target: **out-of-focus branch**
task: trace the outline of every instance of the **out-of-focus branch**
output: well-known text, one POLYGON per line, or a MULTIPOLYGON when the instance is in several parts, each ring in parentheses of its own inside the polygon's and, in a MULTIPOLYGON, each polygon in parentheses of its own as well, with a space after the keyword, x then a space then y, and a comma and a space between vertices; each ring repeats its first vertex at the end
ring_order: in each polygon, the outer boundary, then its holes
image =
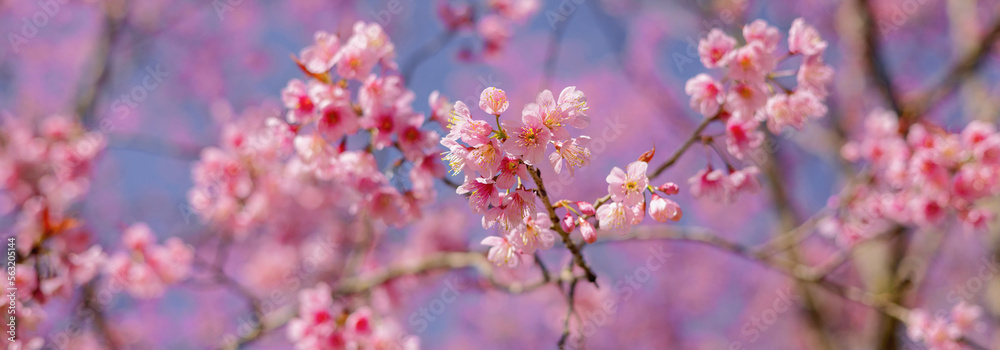
MULTIPOLYGON (((538 289, 548 284, 578 280, 586 276, 573 274, 568 270, 556 276, 529 283, 516 282, 506 283, 497 279, 492 265, 482 252, 444 252, 430 255, 418 261, 402 263, 382 269, 374 273, 348 279, 341 281, 334 290, 334 297, 344 297, 369 292, 376 288, 396 279, 409 276, 415 276, 437 271, 473 268, 479 272, 496 289, 513 294, 527 293, 538 289)), ((223 345, 221 349, 236 349, 255 340, 273 330, 281 327, 295 317, 297 312, 295 305, 289 305, 262 317, 259 323, 259 331, 248 334, 223 345)))
POLYGON ((900 118, 909 123, 914 122, 940 101, 954 93, 965 79, 976 71, 982 64, 984 60, 992 50, 996 42, 1000 37, 1000 7, 998 8, 997 18, 990 29, 975 48, 970 51, 950 68, 942 79, 926 92, 918 95, 907 104, 900 118))
MULTIPOLYGON (((791 199, 785 189, 785 179, 781 169, 778 155, 776 151, 767 159, 764 171, 769 180, 768 184, 771 194, 774 207, 778 211, 780 232, 777 237, 783 237, 791 234, 798 225, 799 219, 791 199)), ((828 336, 822 310, 819 304, 808 285, 798 280, 795 285, 803 297, 802 306, 809 326, 820 348, 829 350, 834 348, 833 340, 828 336)), ((794 264, 799 264, 801 260, 798 251, 798 246, 792 244, 785 251, 794 264)), ((767 136, 773 139, 773 135, 767 136)))
POLYGON ((875 78, 875 82, 880 91, 897 115, 902 115, 903 111, 903 107, 893 86, 891 78, 886 67, 883 62, 878 40, 877 24, 873 14, 871 3, 867 0, 857 0, 856 4, 864 38, 864 48, 862 55, 869 71, 875 78))
POLYGON ((492 286, 512 294, 519 294, 532 291, 554 281, 566 281, 576 277, 570 274, 563 274, 547 281, 544 277, 539 281, 528 283, 515 282, 506 284, 496 279, 492 264, 488 261, 483 253, 475 252, 450 252, 431 255, 417 262, 409 264, 401 264, 384 269, 367 277, 360 277, 342 281, 334 291, 335 296, 347 296, 367 292, 390 281, 406 276, 419 275, 440 270, 452 270, 466 268, 474 268, 489 281, 492 286))
POLYGON ((101 92, 111 80, 112 54, 112 49, 120 34, 122 25, 125 20, 127 13, 124 3, 120 1, 108 1, 103 3, 105 9, 104 28, 95 51, 95 55, 91 64, 93 73, 90 81, 84 80, 78 96, 75 111, 84 125, 92 125, 95 118, 94 114, 97 101, 101 92))
POLYGON ((454 30, 446 30, 430 41, 425 44, 406 61, 401 70, 401 74, 403 78, 404 83, 408 85, 411 83, 411 79, 416 70, 416 68, 428 58, 439 51, 453 39, 457 32, 454 30))
MULTIPOLYGON (((594 243, 626 242, 646 240, 671 240, 688 241, 701 243, 756 263, 806 284, 817 286, 835 295, 870 307, 906 326, 910 310, 891 300, 884 295, 874 293, 855 287, 838 283, 829 279, 829 273, 845 262, 850 251, 841 252, 817 267, 800 264, 763 254, 761 250, 755 250, 720 237, 705 229, 691 228, 678 228, 663 226, 644 226, 633 230, 627 235, 602 239, 594 243)), ((961 338, 959 342, 975 349, 987 349, 968 338, 961 338)))
POLYGON ((107 322, 103 308, 98 301, 96 293, 97 286, 96 282, 91 282, 83 287, 82 300, 82 307, 91 312, 94 325, 104 339, 104 342, 108 349, 115 350, 120 348, 116 337, 107 322))
POLYGON ((561 237, 565 245, 571 252, 577 265, 584 271, 588 281, 597 285, 597 276, 588 265, 582 255, 580 248, 570 237, 569 233, 562 229, 558 215, 556 213, 551 201, 548 196, 541 176, 541 172, 536 168, 529 165, 528 170, 532 177, 538 189, 538 194, 546 208, 554 228, 561 237))
POLYGON ((117 135, 109 139, 108 144, 108 149, 113 149, 130 150, 149 154, 174 158, 181 160, 197 160, 200 156, 201 150, 208 147, 169 140, 163 140, 157 137, 148 135, 117 135))
POLYGON ((575 313, 575 293, 579 279, 574 279, 570 284, 566 299, 567 301, 567 311, 563 326, 563 332, 557 344, 559 349, 565 349, 567 341, 571 333, 570 324, 571 319, 575 313))
POLYGON ((713 121, 718 119, 719 115, 717 115, 710 118, 705 118, 696 128, 691 135, 666 161, 656 168, 654 172, 649 175, 650 179, 656 178, 667 169, 675 164, 679 159, 695 142, 701 138, 701 134, 708 125, 713 121))
MULTIPOLYGON (((702 243, 721 250, 725 251, 786 275, 800 282, 818 286, 844 298, 864 304, 905 323, 909 310, 856 287, 845 286, 827 279, 829 263, 816 268, 773 257, 767 257, 749 248, 722 238, 705 230, 679 230, 670 228, 646 226, 635 230, 625 236, 611 238, 610 241, 625 241, 661 239, 690 241, 702 243)), ((839 264, 835 257, 832 264, 839 264)))
POLYGON ((244 338, 255 339, 265 331, 265 315, 259 299, 248 289, 231 277, 227 275, 222 267, 223 261, 217 261, 214 263, 209 263, 196 258, 194 264, 206 268, 212 276, 214 282, 246 300, 252 312, 253 316, 252 328, 244 338))

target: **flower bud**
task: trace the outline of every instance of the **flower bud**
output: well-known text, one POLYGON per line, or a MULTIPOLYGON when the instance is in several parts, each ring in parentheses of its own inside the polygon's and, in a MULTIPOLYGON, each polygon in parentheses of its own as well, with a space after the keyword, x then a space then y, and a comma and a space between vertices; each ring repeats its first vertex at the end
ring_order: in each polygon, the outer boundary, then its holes
POLYGON ((654 194, 649 206, 649 213, 652 218, 660 222, 667 222, 668 220, 677 221, 682 217, 682 211, 677 203, 654 194))
POLYGON ((580 224, 581 233, 584 239, 588 243, 594 243, 597 239, 597 234, 595 229, 591 223, 586 220, 580 219, 580 224))
POLYGON ((576 202, 576 203, 580 210, 583 215, 592 216, 596 215, 596 211, 594 207, 591 203, 582 201, 578 202, 576 202))
POLYGON ((667 195, 673 195, 679 193, 679 186, 675 183, 671 182, 667 182, 657 188, 658 190, 663 192, 667 195))
POLYGON ((576 221, 572 214, 568 212, 560 222, 560 224, 563 230, 568 233, 573 231, 574 230, 576 225, 576 221))
POLYGON ((494 115, 498 115, 504 112, 509 107, 509 103, 505 93, 503 90, 493 87, 489 87, 482 91, 480 98, 479 107, 487 113, 494 115))

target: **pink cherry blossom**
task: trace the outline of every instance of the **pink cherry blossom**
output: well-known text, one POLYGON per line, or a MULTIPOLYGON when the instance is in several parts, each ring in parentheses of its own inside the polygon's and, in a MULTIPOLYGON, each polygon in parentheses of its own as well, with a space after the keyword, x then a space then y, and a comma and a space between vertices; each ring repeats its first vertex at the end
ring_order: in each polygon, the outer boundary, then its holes
POLYGON ((579 129, 587 128, 590 124, 590 118, 586 113, 589 108, 587 105, 587 99, 583 92, 579 90, 574 86, 570 86, 565 88, 561 91, 557 102, 560 108, 565 114, 565 123, 579 129))
POLYGON ((503 17, 491 14, 477 20, 476 30, 483 39, 485 44, 485 51, 487 55, 497 55, 504 47, 511 35, 511 25, 509 21, 503 17))
POLYGON ((496 180, 497 185, 501 188, 507 189, 513 187, 517 182, 517 178, 525 179, 529 179, 530 175, 528 174, 526 165, 517 158, 512 156, 506 156, 501 159, 499 170, 499 175, 496 180))
POLYGON ((322 105, 319 111, 319 121, 317 125, 318 130, 326 137, 332 140, 336 140, 342 137, 356 133, 359 127, 358 118, 354 111, 349 104, 333 102, 322 105))
POLYGON ((550 133, 552 141, 560 141, 569 139, 570 135, 566 127, 569 121, 570 116, 568 110, 564 109, 562 105, 558 104, 550 90, 543 90, 536 98, 535 103, 526 105, 522 112, 522 119, 530 117, 540 119, 546 128, 550 133))
POLYGON ((983 313, 983 309, 978 306, 962 301, 955 305, 951 310, 950 315, 955 331, 954 333, 962 334, 966 334, 974 330, 979 320, 983 313))
POLYGON ((744 159, 763 144, 764 138, 764 134, 757 128, 760 123, 755 120, 741 120, 737 118, 730 118, 726 124, 726 142, 728 152, 732 154, 738 159, 744 159))
POLYGON ((773 70, 776 64, 776 59, 767 49, 762 42, 754 41, 731 52, 728 64, 729 69, 727 74, 730 79, 751 83, 762 83, 766 74, 773 70))
POLYGON ((473 147, 477 147, 488 142, 493 129, 487 121, 472 119, 471 114, 467 106, 461 101, 456 101, 450 118, 448 127, 450 130, 449 137, 453 139, 459 139, 473 147))
POLYGON ((758 111, 766 105, 768 101, 767 90, 766 86, 762 84, 752 83, 738 83, 731 87, 725 98, 725 109, 733 113, 733 117, 738 119, 745 120, 753 119, 758 115, 758 111))
POLYGON ((597 216, 601 230, 623 234, 627 233, 631 227, 635 215, 632 208, 621 202, 610 202, 597 208, 597 216))
POLYGON ((785 127, 790 126, 796 129, 801 129, 804 125, 805 121, 810 117, 820 117, 826 114, 826 108, 815 95, 807 91, 798 91, 791 95, 779 94, 768 99, 766 109, 766 117, 768 129, 775 133, 780 133, 785 127))
POLYGON ((334 58, 336 70, 339 75, 345 79, 360 80, 366 78, 380 58, 371 50, 367 46, 367 40, 357 37, 351 37, 347 42, 342 45, 341 49, 334 58))
POLYGON ((468 148, 460 144, 450 136, 441 139, 441 144, 449 150, 443 153, 444 160, 448 161, 452 174, 456 175, 470 168, 470 152, 468 148))
POLYGON ((816 29, 809 25, 801 18, 797 18, 792 24, 789 34, 789 51, 792 53, 801 53, 807 56, 820 54, 827 48, 827 43, 822 40, 816 29))
POLYGON ((309 96, 306 83, 297 79, 292 79, 282 92, 282 100, 285 106, 288 110, 286 117, 289 122, 294 123, 308 123, 312 121, 317 117, 316 112, 316 106, 309 96))
POLYGON ((481 244, 489 246, 488 259, 497 265, 497 266, 515 268, 521 263, 521 257, 517 251, 517 248, 511 243, 511 239, 507 236, 502 237, 494 236, 490 236, 482 240, 481 244))
POLYGON ((554 143, 555 151, 549 156, 549 160, 556 173, 561 173, 563 165, 565 161, 567 170, 572 177, 575 168, 581 168, 589 164, 591 156, 591 152, 588 146, 591 139, 587 136, 580 137, 554 143))
POLYGON ((726 201, 730 200, 730 184, 728 179, 721 170, 714 170, 710 167, 700 171, 689 179, 689 183, 691 186, 691 193, 696 197, 703 197, 708 198, 714 201, 726 201))
POLYGON ((637 161, 628 165, 627 172, 617 167, 613 168, 612 172, 607 176, 606 181, 609 183, 608 190, 611 195, 611 199, 616 202, 621 202, 627 206, 633 206, 645 201, 644 192, 648 184, 648 179, 646 175, 646 171, 648 166, 647 162, 637 161))
POLYGON ((524 216, 522 223, 511 230, 509 237, 514 245, 524 254, 533 254, 537 249, 546 250, 551 249, 555 241, 555 234, 552 228, 552 222, 546 213, 537 213, 536 214, 524 216))
POLYGON ((524 162, 530 165, 542 164, 545 158, 545 149, 551 137, 549 131, 544 125, 539 115, 529 112, 527 106, 525 113, 522 117, 522 123, 518 125, 505 124, 504 128, 509 135, 508 139, 504 141, 503 146, 504 150, 513 155, 521 156, 524 162))
POLYGON ((485 88, 480 96, 479 107, 486 113, 494 115, 499 115, 506 111, 509 106, 509 102, 507 99, 506 94, 503 90, 493 87, 485 88))
POLYGON ((456 193, 461 194, 469 194, 469 203, 471 208, 477 213, 485 213, 487 208, 491 205, 495 207, 500 205, 500 196, 496 185, 491 179, 485 178, 474 178, 476 179, 467 178, 465 183, 457 188, 456 193))
POLYGON ((730 57, 730 53, 735 47, 737 43, 735 39, 727 35, 721 30, 713 28, 706 37, 699 42, 698 51, 702 64, 708 68, 724 67, 728 62, 730 57))
POLYGON ((833 79, 834 72, 833 68, 825 64, 820 55, 805 57, 796 75, 796 79, 799 90, 806 90, 811 92, 821 99, 826 97, 828 93, 827 87, 833 79))
POLYGON ((769 25, 765 20, 758 19, 744 26, 742 30, 743 35, 747 43, 757 42, 761 43, 767 52, 772 53, 777 49, 778 42, 780 41, 780 35, 777 28, 769 25))
POLYGON ((687 81, 685 87, 685 92, 691 96, 690 104, 691 108, 699 112, 704 116, 709 117, 713 116, 718 112, 723 95, 723 86, 718 82, 706 74, 699 74, 687 81))
POLYGON ((490 139, 489 141, 477 147, 470 149, 469 154, 469 158, 472 169, 485 176, 491 177, 498 173, 503 162, 504 156, 499 142, 495 139, 490 139))
POLYGON ((653 193, 649 206, 649 215, 655 220, 661 222, 667 222, 668 220, 675 221, 679 221, 682 215, 682 211, 677 203, 668 199, 663 198, 653 193))
POLYGON ((328 72, 333 66, 335 62, 334 58, 340 47, 340 42, 338 37, 323 31, 319 31, 314 34, 315 44, 302 50, 300 56, 307 70, 313 73, 320 74, 328 72))
POLYGON ((447 125, 449 116, 451 115, 453 107, 449 102, 447 97, 443 96, 439 91, 435 90, 430 94, 428 99, 431 112, 429 119, 443 125, 447 125))
POLYGON ((743 169, 732 171, 728 177, 729 185, 728 187, 733 194, 740 192, 757 193, 760 189, 760 184, 755 177, 760 173, 756 166, 749 166, 743 169))

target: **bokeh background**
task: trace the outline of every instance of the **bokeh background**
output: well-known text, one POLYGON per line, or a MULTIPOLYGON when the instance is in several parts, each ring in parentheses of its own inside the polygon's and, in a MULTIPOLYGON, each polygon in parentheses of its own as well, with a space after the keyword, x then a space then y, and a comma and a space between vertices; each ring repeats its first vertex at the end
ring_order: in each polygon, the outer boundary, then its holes
MULTIPOLYGON (((203 148, 220 143, 221 125, 249 111, 279 116, 281 90, 290 79, 304 77, 289 56, 312 44, 314 31, 347 33, 356 21, 380 22, 396 46, 399 67, 412 75, 405 85, 416 94, 415 110, 430 114, 427 98, 434 91, 474 106, 485 86, 504 88, 516 112, 541 90, 575 86, 587 94, 593 124, 587 132, 600 142, 591 165, 549 187, 554 197, 588 201, 606 195, 605 177, 613 166, 623 167, 654 146, 662 157, 677 148, 703 117, 689 108, 683 82, 706 70, 698 61, 696 44, 713 27, 736 36, 743 25, 759 17, 786 34, 793 20, 800 17, 817 28, 829 45, 824 58, 836 71, 827 116, 799 132, 777 135, 773 155, 780 160, 784 188, 800 221, 821 210, 856 169, 841 161, 839 150, 846 138, 872 110, 889 108, 867 71, 861 15, 855 1, 812 0, 794 1, 639 1, 583 0, 540 1, 532 14, 510 26, 510 41, 497 52, 485 52, 482 37, 473 29, 448 35, 435 1, 399 0, 399 13, 390 12, 390 1, 299 0, 295 1, 232 0, 166 1, 162 0, 0 1, 0 104, 4 118, 35 120, 57 113, 78 118, 93 130, 107 116, 118 116, 106 136, 107 146, 93 169, 90 192, 74 209, 101 246, 119 247, 123 228, 139 221, 149 223, 160 240, 178 236, 198 248, 213 233, 189 209, 187 195, 193 184, 191 171, 203 148), (166 73, 133 104, 125 101, 153 70, 166 73), (33 17, 46 17, 44 26, 30 21, 33 17)), ((585 345, 589 348, 710 349, 803 349, 813 343, 802 322, 807 313, 796 307, 776 312, 781 300, 802 300, 790 279, 744 259, 696 243, 661 241, 596 244, 584 250, 600 277, 601 290, 581 284, 580 303, 614 301, 615 313, 589 318, 595 326, 585 345), (656 248, 669 253, 665 265, 626 295, 618 282, 633 278, 656 248), (748 326, 768 315, 776 316, 764 327, 748 326)), ((406 296, 390 313, 427 348, 552 348, 559 337, 566 305, 554 287, 519 296, 470 287, 418 332, 409 318, 438 299, 449 278, 471 279, 475 272, 462 271, 426 277, 400 288, 406 296)), ((967 0, 877 0, 872 5, 885 67, 902 97, 929 86, 997 20, 998 2, 967 0)), ((107 305, 108 318, 133 348, 191 349, 216 347, 224 336, 235 333, 249 317, 244 300, 223 288, 183 282, 156 300, 138 300, 120 295, 107 305)), ((749 245, 765 242, 775 234, 779 218, 768 190, 726 204, 696 199, 683 190, 675 199, 685 212, 677 226, 709 229, 728 239, 749 245)), ((995 232, 974 234, 953 230, 932 259, 916 262, 928 268, 927 281, 908 303, 936 312, 952 307, 946 295, 967 283, 993 255, 995 232)), ((965 79, 958 94, 930 112, 929 118, 954 132, 973 119, 995 120, 1000 104, 996 97, 997 57, 990 53, 978 75, 965 79)), ((459 237, 473 250, 488 232, 453 189, 440 182, 438 200, 416 226, 389 232, 385 244, 405 245, 413 231, 424 230, 459 237)), ((867 348, 875 315, 866 307, 820 292, 817 298, 820 311, 832 315, 829 334, 846 348, 867 348)), ((877 278, 885 246, 875 245, 830 278, 863 285, 877 278)), ((76 295, 46 305, 47 320, 33 334, 51 338, 72 326, 76 295)), ((245 249, 234 248, 228 273, 243 282, 274 262, 259 257, 251 241, 245 249)), ((999 289, 991 278, 968 301, 987 306, 986 329, 974 337, 992 342, 999 289)), ((705 166, 706 158, 697 146, 658 180, 682 183, 705 166)), ((815 235, 802 242, 803 262, 819 264, 840 249, 832 239, 815 235)), ((291 347, 282 328, 247 346, 262 349, 291 347)), ((555 249, 542 255, 552 266, 566 263, 566 250, 555 249)), ((514 272, 510 278, 537 275, 530 266, 514 272)), ((0 227, 13 225, 14 216, 0 216, 0 227)), ((282 292, 284 302, 295 301, 295 292, 282 292)), ((489 1, 471 1, 479 10, 489 1)))

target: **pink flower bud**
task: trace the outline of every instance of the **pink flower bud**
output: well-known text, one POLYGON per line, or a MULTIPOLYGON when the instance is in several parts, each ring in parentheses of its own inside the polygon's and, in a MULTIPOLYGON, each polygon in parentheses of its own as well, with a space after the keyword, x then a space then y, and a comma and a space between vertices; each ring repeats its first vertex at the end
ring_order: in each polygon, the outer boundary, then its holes
POLYGON ((592 216, 596 215, 596 211, 594 207, 591 203, 582 201, 578 202, 576 202, 576 204, 579 208, 582 214, 585 215, 592 216))
POLYGON ((509 103, 505 93, 503 90, 493 87, 489 87, 482 91, 480 98, 479 107, 488 114, 498 115, 504 112, 509 107, 509 103))
POLYGON ((587 243, 594 243, 597 239, 597 234, 595 229, 591 223, 586 220, 580 219, 580 230, 582 235, 584 239, 587 243))
POLYGON ((658 187, 658 190, 663 192, 667 195, 671 195, 678 194, 679 192, 679 187, 676 183, 670 182, 668 182, 658 187))
POLYGON ((564 217, 560 222, 560 224, 563 230, 568 233, 568 232, 572 232, 575 228, 576 224, 576 220, 575 219, 571 213, 567 213, 564 217))
POLYGON ((682 212, 678 204, 670 200, 666 199, 654 194, 649 206, 649 215, 659 222, 667 222, 668 220, 677 221, 681 218, 682 212))

